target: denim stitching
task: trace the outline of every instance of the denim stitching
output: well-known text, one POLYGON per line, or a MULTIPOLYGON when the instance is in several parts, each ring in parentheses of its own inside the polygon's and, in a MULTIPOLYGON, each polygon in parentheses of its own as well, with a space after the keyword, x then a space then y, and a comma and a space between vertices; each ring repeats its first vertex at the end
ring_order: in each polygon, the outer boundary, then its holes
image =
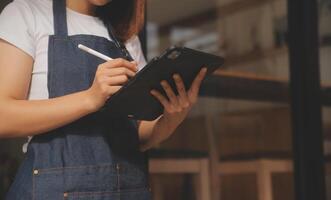
POLYGON ((144 187, 143 188, 131 189, 127 189, 120 191, 116 191, 94 192, 67 192, 68 196, 70 195, 78 197, 77 196, 83 197, 84 196, 89 196, 94 195, 103 196, 107 195, 118 194, 120 195, 121 192, 135 192, 144 191, 148 192, 148 188, 144 187))
POLYGON ((61 171, 67 169, 82 169, 87 168, 87 169, 104 168, 113 168, 114 170, 116 169, 116 165, 112 164, 110 165, 93 165, 85 166, 83 165, 79 166, 65 167, 61 167, 49 168, 39 169, 39 173, 41 172, 45 173, 55 171, 61 171))
POLYGON ((35 195, 35 176, 36 175, 32 174, 32 200, 35 200, 34 195, 35 197, 34 193, 35 195))
POLYGON ((81 41, 90 42, 91 40, 96 42, 100 42, 101 43, 106 41, 111 43, 116 44, 113 41, 108 39, 104 37, 100 37, 96 36, 93 38, 88 39, 84 38, 81 38, 85 36, 83 35, 78 35, 66 37, 53 35, 54 39, 58 41, 79 41, 77 40, 81 41))
POLYGON ((120 166, 118 163, 116 169, 117 167, 117 190, 120 191, 120 166))

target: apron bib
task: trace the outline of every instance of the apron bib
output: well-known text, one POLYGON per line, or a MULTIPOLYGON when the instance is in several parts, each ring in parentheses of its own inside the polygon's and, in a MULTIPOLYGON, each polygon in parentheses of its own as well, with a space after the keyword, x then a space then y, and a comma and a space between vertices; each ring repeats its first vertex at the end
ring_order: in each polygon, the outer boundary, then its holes
MULTIPOLYGON (((61 199, 76 200, 150 200, 151 196, 148 184, 147 160, 145 154, 139 151, 139 140, 137 126, 137 121, 127 118, 110 116, 109 111, 103 110, 82 118, 68 125, 41 135, 33 137, 28 147, 28 151, 15 179, 7 196, 7 200, 47 200, 57 200, 61 199)), ((77 49, 78 44, 83 44, 113 58, 123 58, 133 60, 128 52, 112 33, 112 26, 107 26, 112 42, 105 38, 91 35, 80 35, 68 36, 65 0, 53 0, 54 24, 54 30, 55 34, 49 37, 48 62, 48 84, 49 98, 54 98, 88 89, 92 85, 98 65, 105 61, 77 49)))

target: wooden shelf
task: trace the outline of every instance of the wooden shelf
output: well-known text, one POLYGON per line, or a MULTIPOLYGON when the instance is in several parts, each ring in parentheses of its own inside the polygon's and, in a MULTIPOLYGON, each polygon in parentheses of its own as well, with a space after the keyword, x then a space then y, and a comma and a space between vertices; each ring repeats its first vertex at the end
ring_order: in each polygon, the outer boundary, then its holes
POLYGON ((277 78, 272 76, 260 75, 254 73, 250 73, 238 71, 232 70, 216 70, 213 74, 213 76, 229 77, 234 78, 244 79, 251 80, 268 81, 280 82, 287 83, 287 80, 285 79, 277 78))
MULTIPOLYGON (((242 55, 225 57, 226 61, 225 66, 228 67, 233 67, 245 65, 263 60, 264 59, 268 59, 277 57, 283 55, 288 55, 289 51, 287 46, 283 46, 281 47, 276 47, 264 50, 263 49, 255 50, 252 51, 242 55)), ((330 47, 331 42, 331 38, 327 38, 325 37, 321 43, 319 48, 323 48, 330 47)))
POLYGON ((229 66, 233 67, 241 65, 244 65, 262 60, 262 59, 266 59, 288 54, 288 48, 285 46, 281 47, 277 47, 269 49, 264 50, 260 49, 258 50, 254 50, 246 54, 241 55, 237 56, 232 56, 226 57, 226 62, 225 64, 228 68, 229 66))
MULTIPOLYGON (((263 76, 259 76, 254 74, 250 74, 234 72, 221 71, 219 70, 213 75, 206 79, 201 86, 200 95, 205 97, 228 98, 230 99, 245 100, 267 102, 283 103, 290 104, 289 92, 289 88, 288 81, 283 79, 278 79, 273 77, 263 76)), ((323 85, 321 90, 321 94, 322 102, 324 106, 331 106, 331 85, 323 85)))
POLYGON ((259 76, 250 74, 243 74, 235 72, 229 72, 217 71, 215 75, 211 76, 204 81, 201 87, 201 96, 224 98, 247 100, 259 101, 276 102, 285 103, 289 102, 289 97, 288 84, 286 81, 272 78, 270 77, 259 76))
POLYGON ((264 4, 273 2, 279 0, 238 0, 234 2, 233 2, 214 8, 205 11, 200 13, 198 13, 189 17, 172 22, 169 23, 161 26, 159 30, 161 35, 166 34, 168 34, 171 29, 175 26, 179 26, 190 27, 198 26, 204 23, 211 21, 215 21, 216 18, 220 19, 236 13, 242 11, 255 7, 264 5, 264 4))
POLYGON ((261 6, 265 4, 270 3, 277 1, 278 0, 239 0, 232 2, 222 6, 219 6, 217 9, 217 13, 219 18, 223 18, 241 11, 243 11, 256 7, 261 6))

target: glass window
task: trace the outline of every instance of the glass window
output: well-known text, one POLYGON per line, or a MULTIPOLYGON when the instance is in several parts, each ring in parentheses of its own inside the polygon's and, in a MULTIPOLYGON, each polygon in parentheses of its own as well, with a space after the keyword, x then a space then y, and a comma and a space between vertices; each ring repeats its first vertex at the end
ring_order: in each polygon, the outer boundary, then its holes
MULTIPOLYGON (((288 103, 288 89, 289 67, 287 40, 287 0, 262 1, 232 0, 170 0, 166 1, 158 0, 148 0, 147 5, 148 55, 149 59, 159 55, 170 46, 176 45, 183 46, 225 57, 226 65, 205 81, 202 91, 203 95, 186 120, 171 139, 160 146, 159 150, 170 149, 182 152, 199 152, 214 153, 211 147, 211 142, 216 146, 218 159, 212 156, 208 158, 220 164, 233 164, 238 170, 233 174, 217 174, 216 169, 211 169, 212 177, 218 176, 220 185, 218 189, 212 186, 214 195, 219 195, 225 199, 257 199, 259 195, 263 195, 265 189, 259 187, 259 174, 252 172, 240 171, 240 168, 251 161, 258 164, 260 160, 279 161, 279 167, 285 167, 285 171, 276 169, 271 174, 272 194, 266 194, 278 199, 293 199, 293 177, 291 165, 292 161, 291 124, 290 109, 288 103), (208 118, 212 120, 212 131, 214 135, 214 140, 210 140, 204 119, 208 118), (285 184, 288 189, 286 193, 282 191, 285 184)), ((171 190, 171 180, 160 179, 156 176, 152 176, 153 181, 160 180, 166 190, 171 190)), ((175 193, 172 198, 181 199, 180 193, 175 193)))

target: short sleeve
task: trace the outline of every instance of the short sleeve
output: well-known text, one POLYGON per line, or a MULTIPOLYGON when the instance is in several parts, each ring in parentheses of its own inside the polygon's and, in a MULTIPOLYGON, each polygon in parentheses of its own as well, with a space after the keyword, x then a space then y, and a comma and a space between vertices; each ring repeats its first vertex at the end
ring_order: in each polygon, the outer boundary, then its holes
POLYGON ((25 52, 33 58, 35 57, 35 44, 33 35, 34 21, 34 17, 29 6, 27 2, 18 0, 8 4, 0 15, 0 39, 1 39, 17 47, 25 52))
POLYGON ((139 70, 140 70, 146 66, 146 60, 143 53, 140 41, 138 37, 136 36, 135 36, 129 40, 126 44, 126 47, 135 61, 139 64, 138 65, 139 70))

